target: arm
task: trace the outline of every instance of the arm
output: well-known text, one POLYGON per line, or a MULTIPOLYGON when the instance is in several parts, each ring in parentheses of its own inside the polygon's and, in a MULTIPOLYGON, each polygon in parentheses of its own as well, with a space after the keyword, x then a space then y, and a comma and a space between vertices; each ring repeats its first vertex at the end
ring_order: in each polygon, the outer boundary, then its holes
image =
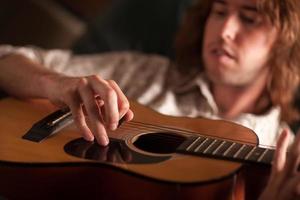
POLYGON ((43 67, 39 64, 35 62, 20 54, 8 54, 0 59, 0 85, 1 89, 14 96, 22 98, 47 98, 46 89, 48 85, 53 84, 53 80, 51 80, 51 77, 57 77, 61 75, 55 72, 43 67))
POLYGON ((98 76, 94 75, 86 77, 69 77, 58 73, 44 67, 39 63, 33 61, 22 55, 16 54, 10 54, 0 59, 0 87, 8 93, 14 96, 25 98, 47 98, 52 102, 59 105, 66 106, 70 108, 76 124, 85 139, 90 141, 96 139, 99 144, 104 145, 108 145, 108 139, 106 129, 115 130, 119 120, 123 117, 128 121, 132 119, 133 114, 129 107, 129 102, 116 83, 111 80, 105 80, 98 76))

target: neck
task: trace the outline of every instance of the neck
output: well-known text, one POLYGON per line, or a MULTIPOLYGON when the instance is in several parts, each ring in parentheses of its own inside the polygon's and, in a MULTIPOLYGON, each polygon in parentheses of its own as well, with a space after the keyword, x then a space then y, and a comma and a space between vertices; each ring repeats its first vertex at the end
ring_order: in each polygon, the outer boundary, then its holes
POLYGON ((268 73, 266 72, 257 77, 257 79, 250 84, 242 86, 235 86, 229 85, 212 83, 212 92, 219 110, 221 117, 228 118, 228 119, 236 117, 243 113, 253 113, 257 114, 265 111, 269 104, 268 96, 264 93, 266 88, 266 84, 268 76, 268 73))

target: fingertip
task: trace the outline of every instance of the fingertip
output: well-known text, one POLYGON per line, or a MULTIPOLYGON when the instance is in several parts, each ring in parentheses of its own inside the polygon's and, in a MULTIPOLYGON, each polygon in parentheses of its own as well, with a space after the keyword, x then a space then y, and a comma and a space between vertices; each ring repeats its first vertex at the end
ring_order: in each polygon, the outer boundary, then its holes
POLYGON ((124 120, 129 121, 130 121, 134 118, 134 114, 132 110, 129 109, 127 113, 126 114, 126 119, 124 120))
POLYGON ((282 133, 281 133, 283 138, 288 138, 289 136, 289 130, 287 129, 283 129, 282 133))
POLYGON ((94 138, 95 137, 97 143, 101 146, 107 146, 109 144, 109 140, 107 136, 106 137, 106 132, 105 128, 101 131, 97 130, 99 131, 95 132, 94 138))
POLYGON ((283 129, 283 130, 279 136, 279 138, 277 142, 277 146, 282 146, 283 143, 288 140, 289 136, 289 132, 288 129, 283 129))
POLYGON ((83 137, 85 140, 90 142, 94 141, 94 136, 91 134, 84 134, 83 137))
POLYGON ((99 139, 98 144, 102 146, 107 146, 109 144, 109 140, 107 136, 101 136, 99 139))
POLYGON ((288 135, 289 132, 288 129, 285 128, 285 130, 284 128, 281 134, 288 135))

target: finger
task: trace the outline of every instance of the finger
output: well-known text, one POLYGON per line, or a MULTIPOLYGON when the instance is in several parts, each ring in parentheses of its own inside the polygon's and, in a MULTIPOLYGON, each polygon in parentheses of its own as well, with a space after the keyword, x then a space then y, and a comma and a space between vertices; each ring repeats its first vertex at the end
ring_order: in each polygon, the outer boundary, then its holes
POLYGON ((127 113, 124 115, 126 116, 124 116, 119 120, 118 127, 119 127, 125 122, 127 122, 133 119, 134 115, 132 111, 129 109, 127 113))
POLYGON ((115 90, 118 97, 118 103, 119 115, 119 119, 121 119, 128 111, 130 106, 129 102, 127 98, 115 81, 111 80, 106 81, 108 82, 111 87, 115 90))
POLYGON ((84 139, 88 141, 93 141, 94 139, 94 137, 92 133, 88 127, 86 121, 85 122, 85 117, 83 111, 83 109, 80 102, 82 102, 78 99, 80 99, 77 95, 73 95, 67 102, 70 109, 75 123, 77 127, 80 131, 84 139))
POLYGON ((104 101, 104 105, 105 109, 104 118, 107 125, 111 130, 115 130, 117 127, 118 122, 119 118, 118 104, 117 95, 114 89, 104 80, 96 76, 91 76, 93 77, 89 77, 89 81, 93 90, 96 94, 100 94, 101 99, 105 100, 104 101))
POLYGON ((297 173, 300 159, 300 134, 299 131, 292 146, 288 154, 287 163, 284 170, 285 170, 285 172, 286 176, 290 176, 296 173, 297 173))
POLYGON ((130 121, 134 118, 134 114, 132 110, 130 108, 126 114, 125 113, 124 119, 126 122, 130 121))
POLYGON ((79 86, 79 93, 82 100, 84 104, 89 120, 89 124, 92 128, 94 136, 96 137, 97 141, 99 144, 104 146, 108 144, 108 139, 107 135, 102 119, 100 115, 98 106, 92 90, 89 85, 87 80, 83 78, 79 86))
POLYGON ((286 155, 288 144, 289 139, 289 135, 287 130, 283 130, 278 139, 277 142, 275 153, 273 159, 271 174, 269 181, 269 183, 272 183, 274 188, 276 188, 276 190, 280 187, 281 183, 285 178, 285 174, 280 172, 284 171, 283 170, 286 162, 286 155))
POLYGON ((289 141, 289 135, 287 130, 283 130, 278 139, 276 148, 273 160, 272 172, 277 173, 283 170, 286 160, 286 154, 289 141))

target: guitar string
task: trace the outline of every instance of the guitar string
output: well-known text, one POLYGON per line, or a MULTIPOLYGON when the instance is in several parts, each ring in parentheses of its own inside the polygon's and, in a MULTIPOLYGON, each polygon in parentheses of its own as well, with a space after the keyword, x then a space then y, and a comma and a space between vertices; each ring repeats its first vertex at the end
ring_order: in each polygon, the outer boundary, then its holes
MULTIPOLYGON (((133 129, 138 130, 143 132, 143 131, 147 132, 164 131, 166 130, 160 129, 161 130, 157 129, 146 128, 142 128, 135 126, 131 125, 127 125, 127 126, 122 127, 122 129, 133 130, 133 129)), ((179 142, 183 140, 179 140, 178 137, 171 135, 167 135, 162 133, 160 134, 153 135, 153 137, 158 138, 164 138, 162 139, 175 142, 179 142)))
MULTIPOLYGON (((189 130, 184 130, 171 127, 168 127, 159 125, 155 125, 142 122, 132 121, 128 122, 127 121, 127 126, 132 124, 134 126, 130 126, 136 128, 136 126, 139 130, 142 128, 147 131, 168 131, 178 133, 188 134, 205 136, 206 137, 218 139, 222 140, 226 140, 226 138, 224 138, 217 136, 213 136, 206 134, 201 133, 200 135, 198 132, 197 132, 189 130)), ((263 148, 267 148, 271 149, 275 148, 275 146, 269 145, 258 145, 263 148)), ((245 144, 245 141, 237 139, 238 140, 234 140, 228 139, 228 141, 239 142, 245 144)), ((251 142, 246 142, 246 144, 256 146, 259 144, 251 142)), ((161 138, 164 138, 165 140, 166 134, 161 134, 161 138)), ((174 137, 175 141, 179 142, 181 141, 174 137)))
MULTIPOLYGON (((175 142, 179 143, 183 141, 175 137, 172 137, 166 138, 166 134, 162 134, 164 133, 158 135, 152 136, 154 139, 161 139, 159 138, 166 140, 168 141, 166 142, 175 142)), ((146 132, 148 131, 153 132, 151 131, 156 131, 159 129, 144 128, 145 129, 138 128, 135 126, 131 126, 127 128, 132 128, 132 127, 139 130, 145 130, 146 132)), ((216 138, 210 137, 206 137, 209 138, 215 139, 216 138)), ((237 143, 237 140, 233 141, 236 143, 237 143)), ((160 129, 164 131, 166 130, 162 129, 160 129)), ((227 140, 225 141, 229 141, 231 140, 227 140)), ((224 138, 221 139, 224 140, 224 138)), ((183 133, 185 133, 184 131, 183 133)), ((244 144, 243 142, 242 144, 244 144)), ((253 146, 252 144, 251 146, 253 146)))
MULTIPOLYGON (((180 133, 187 134, 199 135, 199 133, 194 131, 189 130, 185 130, 174 128, 169 127, 161 126, 154 125, 141 122, 132 121, 127 125, 131 124, 135 124, 135 126, 137 126, 145 128, 148 130, 155 131, 157 131, 157 129, 164 131, 168 131, 180 133)), ((206 134, 201 133, 200 135, 212 138, 224 139, 224 138, 217 136, 213 136, 206 134)), ((256 145, 256 143, 252 143, 248 142, 246 143, 249 144, 256 145)), ((245 141, 239 140, 233 140, 239 142, 243 142, 245 141)))
MULTIPOLYGON (((186 134, 189 133, 187 134, 199 135, 199 132, 189 131, 173 128, 160 126, 156 126, 151 124, 149 124, 138 122, 130 122, 130 124, 136 124, 133 126, 135 129, 135 126, 139 126, 139 130, 141 126, 142 127, 147 130, 154 131, 160 130, 164 131, 168 131, 186 134)), ((214 137, 206 134, 202 134, 200 135, 212 138, 224 139, 224 138, 216 136, 214 137)), ((255 143, 251 143, 247 142, 249 144, 257 145, 255 143)), ((245 141, 236 140, 235 141, 243 142, 245 141)), ((164 137, 165 135, 165 134, 161 136, 164 137)))
MULTIPOLYGON (((132 122, 129 126, 129 123, 127 123, 127 126, 122 126, 122 129, 129 130, 129 132, 133 128, 137 130, 141 131, 145 130, 146 132, 148 131, 152 132, 153 131, 163 130, 164 131, 169 128, 164 129, 166 128, 161 129, 163 128, 158 129, 148 128, 142 125, 134 125, 132 122)), ((180 143, 178 142, 182 142, 182 140, 178 140, 177 138, 172 137, 166 138, 166 135, 162 133, 163 134, 157 135, 156 136, 155 134, 154 139, 158 139, 162 138, 166 141, 167 138, 167 142, 175 142, 173 141, 180 143)), ((274 151, 273 149, 269 149, 269 151, 274 151)), ((152 138, 153 140, 153 135, 152 138)), ((151 126, 153 126, 152 124, 151 126)), ((212 138, 211 136, 210 138, 212 138)), ((184 134, 184 131, 183 132, 184 134)))

